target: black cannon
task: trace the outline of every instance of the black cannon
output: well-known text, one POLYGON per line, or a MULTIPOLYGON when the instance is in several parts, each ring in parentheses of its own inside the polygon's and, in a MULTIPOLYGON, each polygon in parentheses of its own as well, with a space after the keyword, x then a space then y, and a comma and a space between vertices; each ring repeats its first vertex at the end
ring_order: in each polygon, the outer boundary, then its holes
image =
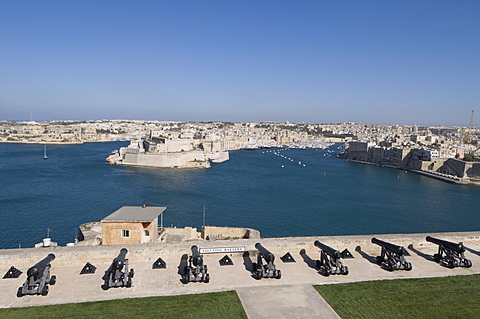
POLYGON ((56 275, 50 276, 50 270, 51 266, 50 262, 55 259, 55 254, 49 254, 49 255, 27 270, 27 279, 23 285, 23 286, 18 288, 17 297, 21 297, 25 295, 40 295, 46 296, 49 291, 49 285, 54 285, 56 282, 56 275))
POLYGON ((439 246, 438 253, 433 255, 433 257, 436 262, 445 261, 449 268, 462 267, 467 267, 467 268, 472 266, 472 262, 464 257, 465 247, 460 243, 457 244, 455 243, 427 236, 426 241, 433 243, 439 246))
POLYGON ((281 270, 277 269, 274 263, 275 257, 274 255, 259 243, 256 243, 255 246, 258 252, 257 257, 257 262, 254 269, 257 279, 266 278, 272 278, 281 279, 281 270), (267 263, 265 264, 263 263, 263 259, 267 263))
POLYGON ((200 254, 197 245, 191 246, 192 254, 189 258, 189 264, 184 268, 184 272, 183 279, 184 283, 193 282, 203 282, 208 283, 210 279, 208 272, 207 266, 203 262, 203 258, 200 254))
POLYGON ((132 269, 129 270, 128 259, 126 259, 126 255, 128 251, 126 248, 121 248, 119 255, 115 258, 103 277, 104 281, 104 285, 102 285, 102 289, 106 290, 112 287, 126 287, 128 288, 132 286, 132 279, 134 276, 134 270, 132 269))
POLYGON ((408 253, 404 247, 393 244, 374 238, 372 238, 371 242, 378 245, 382 247, 381 255, 376 257, 377 264, 381 264, 385 262, 385 263, 390 271, 397 270, 404 270, 411 271, 412 267, 411 263, 405 260, 404 255, 408 255, 408 253))
POLYGON ((313 244, 321 250, 320 255, 320 260, 316 260, 317 269, 323 269, 326 276, 328 276, 331 274, 338 274, 347 275, 349 271, 348 272, 348 267, 343 265, 340 259, 343 257, 341 252, 330 247, 324 244, 317 240, 313 244))

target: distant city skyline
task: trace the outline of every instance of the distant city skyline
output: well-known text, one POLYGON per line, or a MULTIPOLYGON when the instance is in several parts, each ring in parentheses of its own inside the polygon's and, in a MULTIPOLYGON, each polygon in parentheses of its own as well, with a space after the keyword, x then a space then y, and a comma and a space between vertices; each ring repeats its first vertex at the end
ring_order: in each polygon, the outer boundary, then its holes
POLYGON ((204 1, 135 1, 98 2, 32 1, 0 3, 0 28, 2 32, 2 49, 0 53, 0 120, 34 120, 38 121, 57 120, 131 119, 136 120, 253 122, 264 121, 319 123, 352 122, 370 124, 387 124, 468 126, 472 109, 476 111, 475 127, 479 125, 477 112, 480 98, 480 1, 357 2, 297 1, 204 1))

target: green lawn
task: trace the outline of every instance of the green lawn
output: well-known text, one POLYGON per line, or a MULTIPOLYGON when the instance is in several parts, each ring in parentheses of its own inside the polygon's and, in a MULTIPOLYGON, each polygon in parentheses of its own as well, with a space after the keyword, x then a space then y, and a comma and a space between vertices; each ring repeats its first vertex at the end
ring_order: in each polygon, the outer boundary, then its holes
POLYGON ((247 318, 240 301, 235 291, 226 291, 228 292, 211 293, 188 295, 153 297, 125 299, 58 305, 0 309, 0 318, 86 318, 90 319, 105 318, 197 318, 205 318, 247 318))
POLYGON ((342 319, 355 318, 420 318, 424 319, 433 318, 480 318, 480 275, 469 275, 438 278, 406 279, 388 280, 313 286, 332 307, 342 319))

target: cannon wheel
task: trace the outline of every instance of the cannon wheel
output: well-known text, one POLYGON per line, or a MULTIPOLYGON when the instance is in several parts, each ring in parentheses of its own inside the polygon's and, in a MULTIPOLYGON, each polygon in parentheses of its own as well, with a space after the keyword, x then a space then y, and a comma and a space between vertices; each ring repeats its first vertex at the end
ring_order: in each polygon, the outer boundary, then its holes
POLYGON ((377 256, 376 259, 377 264, 382 264, 383 260, 384 259, 380 256, 377 256))
POLYGON ((128 278, 126 283, 125 287, 130 288, 132 285, 132 279, 130 278, 128 278))
POLYGON ((448 263, 448 267, 451 268, 455 268, 456 266, 456 262, 453 260, 449 260, 448 263))
POLYGON ((409 262, 407 262, 405 266, 405 269, 408 271, 412 270, 412 264, 409 262))
POLYGON ((185 284, 189 283, 190 279, 189 268, 188 266, 185 266, 184 273, 182 277, 183 281, 184 284, 185 282, 185 284))
POLYGON ((276 279, 281 279, 281 271, 279 270, 276 271, 276 277, 275 275, 276 279))
POLYGON ((433 257, 435 262, 439 262, 441 259, 441 255, 439 254, 434 254, 433 257))
POLYGON ((17 297, 23 297, 23 294, 22 287, 19 287, 17 291, 17 297))
POLYGON ((206 274, 204 281, 205 283, 209 283, 210 278, 209 274, 206 274))
POLYGON ((331 269, 324 267, 323 266, 325 276, 327 276, 327 277, 331 275, 331 269))
POLYGON ((44 296, 48 295, 49 289, 48 285, 45 285, 42 290, 41 293, 42 296, 44 296))
POLYGON ((256 274, 256 279, 258 279, 258 280, 262 278, 263 276, 262 270, 261 269, 257 269, 256 274))
POLYGON ((395 269, 394 263, 390 261, 387 262, 388 270, 390 271, 394 271, 395 269))
POLYGON ((343 268, 341 274, 344 275, 348 275, 349 271, 347 266, 343 266, 345 267, 343 268))
POLYGON ((468 259, 464 259, 464 267, 468 268, 472 267, 472 261, 468 259))
POLYGON ((54 274, 52 277, 51 275, 50 282, 49 280, 50 285, 55 285, 56 281, 56 277, 54 274))

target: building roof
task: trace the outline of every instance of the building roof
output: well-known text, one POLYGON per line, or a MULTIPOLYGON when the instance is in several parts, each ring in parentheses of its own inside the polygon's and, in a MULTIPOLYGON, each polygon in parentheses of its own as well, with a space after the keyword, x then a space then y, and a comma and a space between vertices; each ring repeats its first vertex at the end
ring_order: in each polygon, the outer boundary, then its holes
POLYGON ((154 207, 124 206, 119 209, 113 213, 104 218, 101 222, 151 222, 155 219, 162 214, 166 207, 154 207))

